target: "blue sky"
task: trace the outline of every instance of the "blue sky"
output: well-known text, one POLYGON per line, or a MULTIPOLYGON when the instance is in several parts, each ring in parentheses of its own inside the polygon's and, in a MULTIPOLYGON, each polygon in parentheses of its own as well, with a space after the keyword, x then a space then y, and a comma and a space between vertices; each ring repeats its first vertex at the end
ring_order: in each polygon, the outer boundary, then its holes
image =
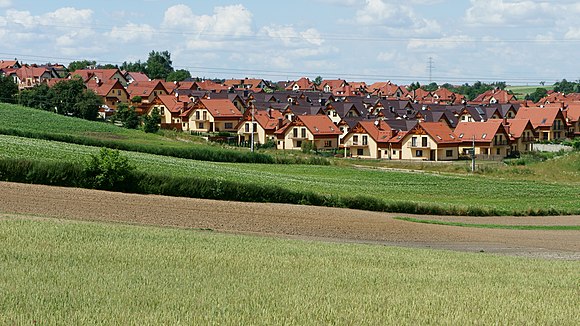
POLYGON ((580 79, 580 73, 575 58, 580 49, 580 4, 576 1, 484 0, 458 1, 430 0, 309 0, 275 1, 253 0, 190 1, 156 0, 128 1, 0 0, 0 59, 16 58, 31 63, 57 62, 66 64, 72 60, 93 59, 101 63, 119 64, 125 61, 145 60, 150 50, 171 51, 174 67, 190 70, 193 76, 229 78, 256 77, 273 80, 297 79, 302 76, 346 79, 352 81, 391 81, 403 84, 418 81, 425 83, 429 81, 428 59, 433 59, 432 80, 438 82, 506 81, 511 84, 537 84, 541 81, 551 84, 563 78, 574 80, 580 79))

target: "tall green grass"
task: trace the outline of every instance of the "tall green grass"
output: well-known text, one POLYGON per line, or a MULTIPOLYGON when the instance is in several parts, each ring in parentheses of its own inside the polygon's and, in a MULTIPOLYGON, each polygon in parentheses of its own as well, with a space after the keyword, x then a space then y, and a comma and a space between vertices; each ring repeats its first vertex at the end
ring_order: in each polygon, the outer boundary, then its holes
POLYGON ((209 232, 89 223, 0 217, 0 267, 0 325, 95 325, 172 325, 177 324, 276 325, 281 324, 304 325, 348 325, 499 324, 578 325, 580 265, 578 261, 549 261, 445 251, 395 248, 371 245, 325 243, 218 234, 209 232))

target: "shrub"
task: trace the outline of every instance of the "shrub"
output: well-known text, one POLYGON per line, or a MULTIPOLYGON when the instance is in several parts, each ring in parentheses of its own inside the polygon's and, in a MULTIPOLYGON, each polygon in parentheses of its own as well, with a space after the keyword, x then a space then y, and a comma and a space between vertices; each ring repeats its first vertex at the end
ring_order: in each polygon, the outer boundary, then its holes
POLYGON ((102 147, 98 155, 92 155, 90 160, 85 168, 86 183, 90 187, 98 189, 111 190, 124 190, 127 186, 126 181, 131 178, 131 173, 135 168, 131 165, 130 165, 127 157, 121 155, 119 151, 105 148, 102 147))
POLYGON ((160 115, 159 110, 156 108, 152 110, 151 115, 145 115, 143 118, 143 131, 147 133, 155 133, 159 131, 160 115))

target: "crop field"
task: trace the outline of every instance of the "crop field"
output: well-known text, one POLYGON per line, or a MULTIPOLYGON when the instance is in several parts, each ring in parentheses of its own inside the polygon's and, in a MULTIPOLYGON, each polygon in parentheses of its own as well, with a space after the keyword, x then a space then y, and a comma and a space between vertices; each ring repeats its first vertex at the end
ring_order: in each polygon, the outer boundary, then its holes
MULTIPOLYGON (((423 173, 410 173, 332 166, 282 165, 220 163, 189 160, 131 152, 123 152, 139 170, 163 174, 185 176, 198 176, 221 180, 243 181, 252 184, 270 184, 293 190, 310 190, 322 194, 345 195, 364 195, 389 201, 409 201, 419 203, 436 203, 444 205, 476 206, 509 210, 547 209, 551 207, 569 210, 571 212, 579 212, 580 185, 541 182, 521 180, 495 179, 478 176, 458 176, 423 173)), ((9 136, 0 136, 0 157, 11 158, 21 158, 83 163, 89 160, 90 154, 97 154, 98 148, 9 136)))
POLYGON ((522 99, 527 95, 532 93, 536 91, 537 88, 543 88, 549 91, 549 90, 553 90, 554 86, 550 85, 546 86, 536 85, 538 86, 510 86, 506 87, 506 90, 510 90, 519 98, 517 99, 522 99))
POLYGON ((52 134, 67 135, 83 138, 121 142, 132 144, 177 147, 191 147, 195 145, 190 142, 179 141, 155 134, 148 134, 141 131, 123 128, 107 123, 89 121, 77 118, 67 117, 49 112, 10 104, 0 103, 0 127, 27 132, 52 134))
POLYGON ((580 266, 577 261, 555 261, 431 250, 395 248, 375 245, 327 243, 232 235, 202 231, 78 222, 50 219, 6 216, 0 219, 0 238, 3 244, 0 248, 0 324, 250 324, 538 324, 569 325, 578 324, 580 266))

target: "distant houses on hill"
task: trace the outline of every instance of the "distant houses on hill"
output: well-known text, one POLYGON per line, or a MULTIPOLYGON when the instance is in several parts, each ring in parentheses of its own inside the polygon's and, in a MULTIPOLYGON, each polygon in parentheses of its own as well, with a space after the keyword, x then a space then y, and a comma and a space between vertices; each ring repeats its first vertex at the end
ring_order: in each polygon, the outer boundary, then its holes
POLYGON ((274 83, 261 79, 230 79, 220 83, 208 80, 202 81, 167 82, 163 80, 151 80, 144 74, 111 69, 84 69, 68 74, 63 65, 24 65, 15 60, 0 60, 0 73, 13 79, 20 90, 29 89, 41 84, 52 85, 71 78, 81 78, 86 86, 102 98, 102 118, 110 116, 121 102, 133 107, 139 115, 149 115, 157 109, 161 117, 160 124, 162 128, 199 133, 229 133, 236 136, 240 142, 271 143, 280 150, 296 150, 308 145, 319 150, 342 150, 352 157, 375 159, 443 161, 458 159, 473 152, 480 158, 500 159, 513 154, 533 150, 533 142, 580 137, 580 94, 565 94, 550 92, 537 104, 520 100, 505 90, 493 89, 481 94, 471 101, 464 96, 442 87, 430 92, 420 88, 412 90, 388 81, 369 84, 336 79, 315 82, 305 77, 298 80, 274 83))

